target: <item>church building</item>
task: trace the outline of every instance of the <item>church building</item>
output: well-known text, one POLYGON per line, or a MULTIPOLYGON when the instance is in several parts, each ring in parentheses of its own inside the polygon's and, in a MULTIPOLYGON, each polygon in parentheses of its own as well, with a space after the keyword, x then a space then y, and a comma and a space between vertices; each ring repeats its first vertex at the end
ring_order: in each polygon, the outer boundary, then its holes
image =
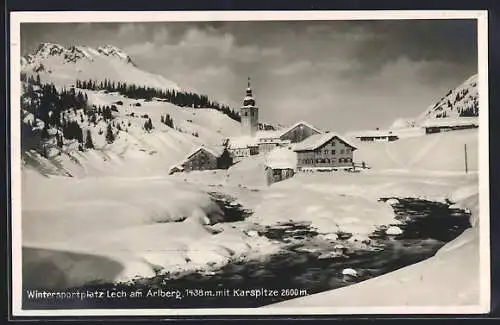
POLYGON ((256 107, 255 99, 254 99, 252 91, 250 82, 250 78, 248 78, 248 86, 246 90, 246 95, 243 100, 243 105, 240 109, 241 124, 242 130, 244 135, 255 136, 258 129, 259 119, 258 115, 259 111, 258 107, 256 107))
POLYGON ((297 123, 285 129, 275 130, 259 130, 259 109, 256 104, 250 82, 250 78, 248 78, 248 83, 245 96, 243 99, 243 104, 240 109, 241 125, 241 136, 229 139, 229 148, 234 158, 239 159, 245 158, 259 154, 266 154, 277 148, 289 146, 291 144, 300 142, 313 135, 322 133, 323 132, 308 123, 303 121, 297 123))

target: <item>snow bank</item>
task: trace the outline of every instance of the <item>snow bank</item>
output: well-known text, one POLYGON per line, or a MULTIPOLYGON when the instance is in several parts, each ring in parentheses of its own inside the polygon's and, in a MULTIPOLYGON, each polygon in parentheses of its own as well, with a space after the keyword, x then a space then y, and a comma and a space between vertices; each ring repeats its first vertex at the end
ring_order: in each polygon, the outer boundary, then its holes
POLYGON ((297 154, 293 150, 286 148, 277 148, 268 153, 266 157, 266 166, 275 169, 285 169, 290 168, 295 170, 297 166, 297 154))
POLYGON ((247 158, 240 161, 227 170, 227 183, 230 184, 242 185, 254 187, 263 187, 267 186, 267 182, 265 168, 266 168, 265 161, 265 155, 261 154, 259 155, 251 156, 247 158))
POLYGON ((398 223, 389 202, 380 202, 379 198, 396 197, 412 197, 444 202, 457 197, 455 189, 464 188, 460 191, 472 191, 475 184, 477 192, 477 176, 473 175, 465 176, 438 176, 430 177, 426 175, 404 174, 350 173, 339 172, 335 173, 322 173, 310 174, 300 173, 287 181, 274 184, 262 193, 263 197, 261 204, 257 207, 252 218, 255 222, 268 225, 291 221, 298 222, 308 222, 321 233, 349 232, 353 234, 353 239, 364 240, 378 226, 398 223))
POLYGON ((192 185, 168 178, 96 178, 74 179, 59 177, 46 178, 31 172, 23 172, 22 243, 25 252, 23 269, 26 282, 39 287, 64 286, 77 286, 92 281, 127 281, 137 277, 151 277, 159 270, 163 272, 178 272, 221 266, 234 258, 242 258, 272 251, 273 247, 265 238, 246 235, 243 231, 220 225, 215 229, 208 225, 208 216, 221 213, 219 206, 212 201, 208 195, 192 185), (51 188, 49 198, 44 188, 51 188))

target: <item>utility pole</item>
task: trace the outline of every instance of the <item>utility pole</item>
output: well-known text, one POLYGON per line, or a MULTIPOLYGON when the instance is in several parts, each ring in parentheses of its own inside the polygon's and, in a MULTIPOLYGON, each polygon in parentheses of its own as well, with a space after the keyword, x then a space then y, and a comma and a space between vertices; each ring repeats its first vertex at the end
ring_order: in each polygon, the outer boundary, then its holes
POLYGON ((464 144, 464 152, 465 156, 464 154, 465 160, 465 172, 467 175, 468 171, 468 166, 467 151, 467 146, 468 145, 464 144))

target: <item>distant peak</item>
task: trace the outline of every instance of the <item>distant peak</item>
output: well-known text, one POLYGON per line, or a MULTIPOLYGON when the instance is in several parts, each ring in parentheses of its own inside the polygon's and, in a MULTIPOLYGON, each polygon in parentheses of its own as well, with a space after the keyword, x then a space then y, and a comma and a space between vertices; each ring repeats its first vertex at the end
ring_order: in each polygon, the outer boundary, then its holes
POLYGON ((44 59, 53 56, 62 56, 65 62, 70 63, 74 63, 81 59, 88 59, 93 62, 94 57, 103 56, 116 58, 131 64, 135 66, 130 56, 121 49, 113 45, 107 44, 96 48, 80 45, 73 45, 66 47, 56 43, 44 42, 39 45, 37 49, 30 54, 25 56, 23 62, 29 64, 41 59, 44 59))
POLYGON ((62 45, 54 43, 45 42, 40 44, 38 48, 34 54, 43 56, 56 55, 62 54, 65 50, 65 49, 62 45))

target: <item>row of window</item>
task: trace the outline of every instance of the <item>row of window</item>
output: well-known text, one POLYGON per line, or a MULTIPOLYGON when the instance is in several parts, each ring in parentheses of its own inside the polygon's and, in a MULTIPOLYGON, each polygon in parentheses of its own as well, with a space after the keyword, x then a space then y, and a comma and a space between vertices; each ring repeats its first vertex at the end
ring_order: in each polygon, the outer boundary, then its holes
MULTIPOLYGON (((319 158, 315 159, 303 159, 298 161, 304 164, 309 164, 318 163, 316 164, 324 163, 328 164, 337 162, 336 161, 336 159, 323 158, 319 158)), ((350 158, 339 158, 338 161, 340 163, 347 163, 352 162, 352 159, 350 158)))
MULTIPOLYGON (((348 149, 340 149, 339 152, 340 154, 349 153, 350 153, 350 149, 346 148, 348 149)), ((330 150, 324 150, 323 154, 328 155, 330 152, 330 150)), ((336 150, 331 150, 331 154, 335 155, 336 154, 336 150)), ((319 150, 318 153, 321 153, 319 150)))

